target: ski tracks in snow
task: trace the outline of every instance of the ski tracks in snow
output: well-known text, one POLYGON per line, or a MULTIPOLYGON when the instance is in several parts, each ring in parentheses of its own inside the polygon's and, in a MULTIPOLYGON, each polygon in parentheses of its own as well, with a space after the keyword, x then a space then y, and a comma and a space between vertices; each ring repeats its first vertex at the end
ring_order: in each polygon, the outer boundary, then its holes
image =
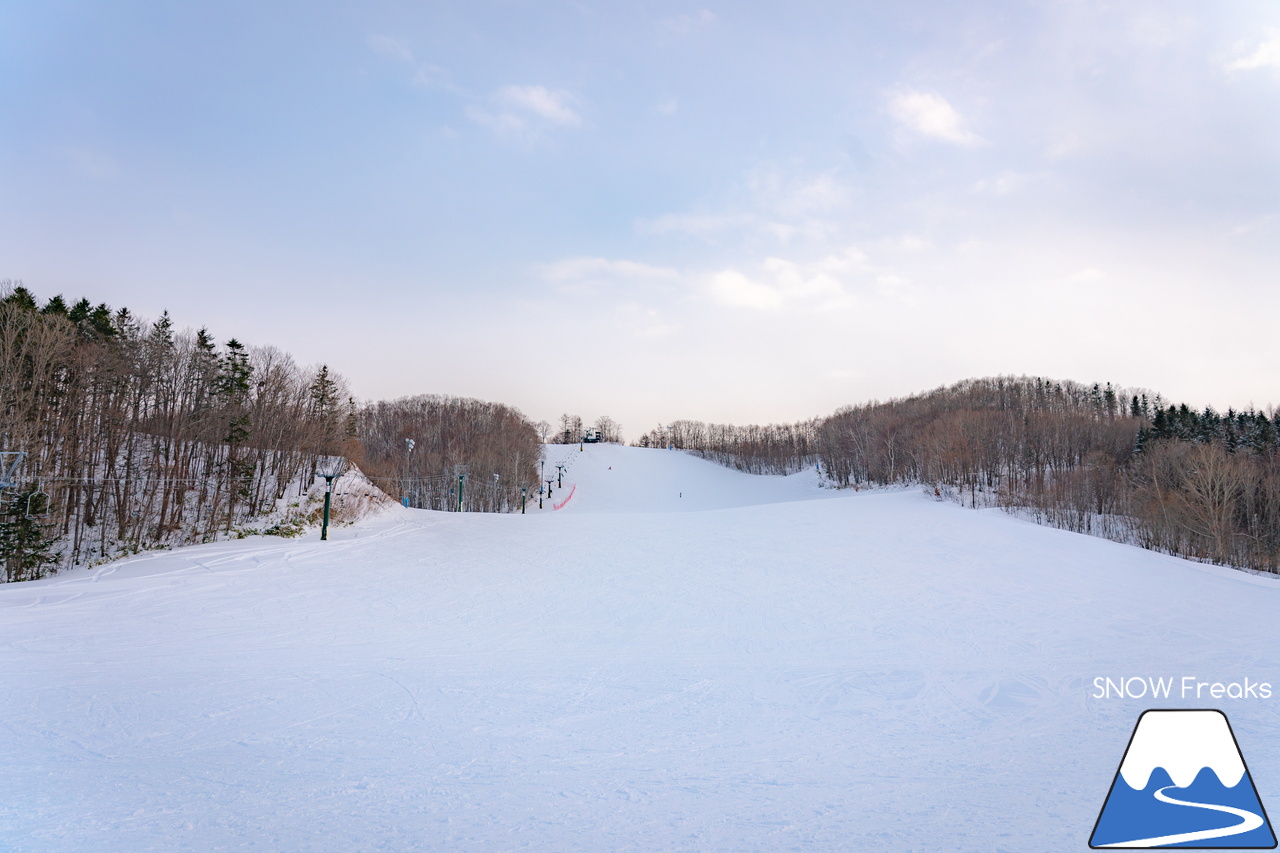
MULTIPOLYGON (((589 450, 572 469, 576 497, 563 512, 501 517, 392 510, 356 527, 332 529, 332 541, 246 539, 136 557, 83 575, 0 587, 0 637, 6 690, 0 693, 1 828, 17 850, 396 849, 1000 850, 1065 849, 1082 845, 1118 756, 1101 728, 1131 726, 1132 705, 1091 703, 1086 692, 1094 675, 1262 672, 1277 636, 1274 588, 1240 583, 1172 558, 929 501, 913 493, 847 495, 803 501, 817 486, 747 477, 677 453, 613 451, 615 464, 589 450)), ((1280 754, 1280 726, 1265 728, 1250 757, 1280 754)))

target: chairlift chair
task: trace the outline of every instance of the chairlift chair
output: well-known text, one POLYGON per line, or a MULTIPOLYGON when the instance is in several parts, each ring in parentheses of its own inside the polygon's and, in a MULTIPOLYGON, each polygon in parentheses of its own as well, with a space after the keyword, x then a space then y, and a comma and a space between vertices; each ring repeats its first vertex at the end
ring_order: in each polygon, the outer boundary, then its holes
POLYGON ((49 495, 38 486, 36 490, 29 493, 27 497, 25 515, 26 520, 41 521, 47 518, 49 514, 49 495))

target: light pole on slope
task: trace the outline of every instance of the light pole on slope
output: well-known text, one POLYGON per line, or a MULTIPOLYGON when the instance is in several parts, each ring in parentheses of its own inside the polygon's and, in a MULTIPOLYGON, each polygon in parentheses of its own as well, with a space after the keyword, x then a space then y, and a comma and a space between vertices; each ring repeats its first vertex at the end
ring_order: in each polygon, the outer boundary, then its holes
POLYGON ((316 473, 326 480, 326 488, 324 502, 321 541, 326 541, 328 537, 328 528, 330 519, 332 487, 334 480, 342 476, 346 469, 346 461, 344 457, 338 456, 324 456, 317 463, 316 473))

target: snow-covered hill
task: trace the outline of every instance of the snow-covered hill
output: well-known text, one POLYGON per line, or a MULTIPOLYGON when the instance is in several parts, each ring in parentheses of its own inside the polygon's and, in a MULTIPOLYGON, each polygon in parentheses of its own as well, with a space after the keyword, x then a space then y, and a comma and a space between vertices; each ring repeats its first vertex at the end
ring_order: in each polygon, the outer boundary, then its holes
POLYGON ((0 588, 0 851, 243 850, 1083 850, 1139 712, 1148 707, 1220 707, 1228 713, 1264 805, 1280 795, 1280 718, 1275 699, 1094 699, 1094 677, 1191 676, 1211 683, 1258 679, 1279 687, 1280 583, 929 500, 918 492, 837 492, 819 488, 815 474, 755 478, 673 451, 568 446, 548 449, 569 473, 541 514, 490 516, 391 509, 356 525, 294 540, 259 537, 152 554, 48 580, 0 588))
POLYGON ((557 464, 563 465, 566 472, 563 489, 552 496, 556 504, 565 499, 575 483, 585 484, 581 492, 573 491, 573 497, 562 509, 578 512, 675 512, 730 508, 834 496, 839 492, 819 488, 817 471, 808 471, 788 477, 764 477, 739 472, 682 452, 608 444, 582 445, 547 445, 545 476, 555 477, 557 464))

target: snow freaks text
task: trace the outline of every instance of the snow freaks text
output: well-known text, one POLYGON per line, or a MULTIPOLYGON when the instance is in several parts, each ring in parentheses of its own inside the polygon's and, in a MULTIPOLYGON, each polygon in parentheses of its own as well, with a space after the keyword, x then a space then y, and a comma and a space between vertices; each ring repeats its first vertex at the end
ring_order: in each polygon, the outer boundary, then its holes
POLYGON ((1091 695, 1094 699, 1205 699, 1230 699, 1234 700, 1267 699, 1272 698, 1272 685, 1268 682, 1262 682, 1246 677, 1240 680, 1227 682, 1201 680, 1195 676, 1167 677, 1136 676, 1115 678, 1099 676, 1093 679, 1093 691, 1091 695))

